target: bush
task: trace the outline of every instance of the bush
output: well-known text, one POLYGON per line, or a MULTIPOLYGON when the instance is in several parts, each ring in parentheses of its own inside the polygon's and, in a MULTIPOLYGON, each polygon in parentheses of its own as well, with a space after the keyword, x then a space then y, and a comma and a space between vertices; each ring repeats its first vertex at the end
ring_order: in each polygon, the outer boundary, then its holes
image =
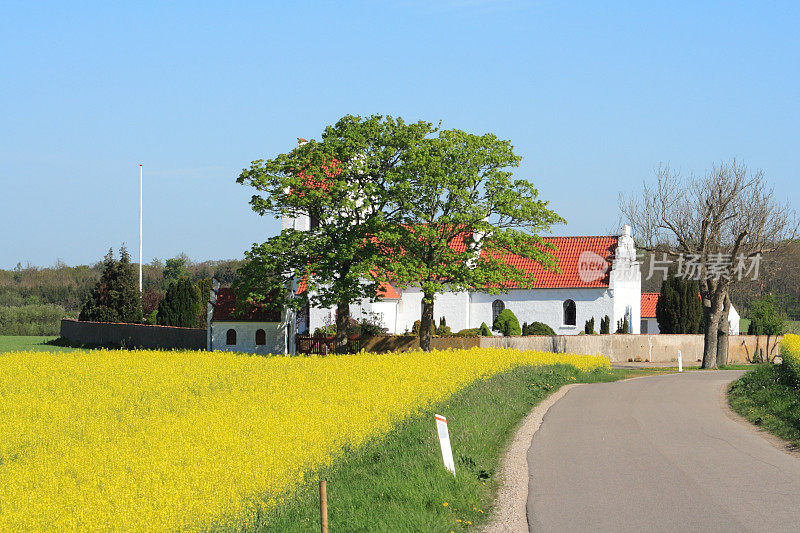
POLYGON ((463 329, 457 332, 452 334, 453 336, 458 337, 475 337, 479 336, 480 328, 471 328, 469 329, 463 329))
POLYGON ((616 333, 619 334, 627 334, 630 332, 628 319, 626 315, 623 319, 619 320, 617 324, 617 328, 616 333))
POLYGON ((605 317, 601 319, 600 324, 600 334, 610 334, 610 318, 607 314, 605 317))
POLYGON ((787 334, 781 342, 781 354, 782 360, 781 367, 781 371, 788 383, 797 388, 800 388, 800 336, 793 334, 787 334))
POLYGON ((535 321, 528 325, 526 331, 523 331, 523 335, 529 336, 533 335, 537 335, 552 336, 556 335, 554 331, 551 327, 544 323, 535 321))
POLYGON ((518 319, 511 310, 505 309, 498 315, 493 324, 493 329, 500 332, 505 336, 519 335, 521 334, 521 330, 518 319))
POLYGON ((479 335, 482 336, 492 336, 492 334, 489 328, 485 322, 482 322, 481 326, 479 329, 479 335))
POLYGON ((585 326, 584 333, 587 334, 596 334, 595 330, 594 329, 595 324, 595 320, 593 316, 590 320, 586 321, 585 326))

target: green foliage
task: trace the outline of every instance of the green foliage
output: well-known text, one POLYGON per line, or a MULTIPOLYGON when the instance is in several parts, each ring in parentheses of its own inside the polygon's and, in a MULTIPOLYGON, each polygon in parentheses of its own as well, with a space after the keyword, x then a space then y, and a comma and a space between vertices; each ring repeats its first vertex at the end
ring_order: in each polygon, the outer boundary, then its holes
POLYGON ((199 298, 198 313, 198 318, 197 323, 199 327, 203 328, 207 326, 207 306, 210 296, 210 292, 212 288, 212 279, 208 278, 203 278, 205 279, 198 280, 195 286, 199 298))
POLYGON ((552 336, 556 335, 554 331, 549 325, 537 321, 535 321, 528 325, 527 324, 527 329, 523 330, 522 334, 526 336, 537 335, 552 336))
POLYGON ((595 327, 595 320, 593 316, 590 320, 586 321, 584 330, 585 334, 596 334, 594 327, 595 327))
MULTIPOLYGON (((381 313, 370 313, 369 315, 364 317, 360 320, 351 320, 351 325, 349 329, 349 335, 366 336, 376 336, 384 334, 387 329, 383 326, 381 313)), ((335 333, 335 328, 331 329, 332 334, 335 333)))
POLYGON ((479 290, 497 294, 510 284, 523 288, 533 286, 535 281, 527 272, 505 261, 504 254, 511 253, 537 261, 549 269, 557 269, 554 258, 537 234, 563 221, 538 198, 538 191, 527 181, 513 179, 510 169, 518 166, 521 158, 514 154, 510 141, 498 139, 494 134, 476 135, 455 129, 439 131, 437 136, 424 140, 404 163, 405 171, 411 176, 394 199, 403 215, 404 224, 392 227, 378 238, 388 252, 378 271, 380 275, 401 285, 418 284, 424 293, 423 313, 431 314, 435 294, 447 291, 479 290))
POLYGON ((493 324, 492 330, 493 329, 500 332, 504 336, 521 335, 521 329, 517 318, 511 310, 505 309, 498 315, 493 324))
POLYGON ((778 304, 777 299, 772 295, 767 295, 751 303, 750 310, 748 332, 749 335, 780 335, 784 333, 788 319, 778 304))
POLYGON ((781 343, 781 359, 782 357, 781 370, 788 383, 800 391, 800 337, 796 335, 791 334, 785 336, 781 343))
POLYGON ((772 364, 761 364, 752 371, 747 373, 731 385, 728 394, 729 403, 732 409, 756 425, 800 447, 800 393, 795 385, 786 382, 786 377, 782 368, 772 364))
POLYGON ((491 330, 489 329, 488 325, 484 322, 483 321, 479 329, 479 335, 482 336, 492 336, 491 330))
MULTIPOLYGON (((331 531, 446 531, 481 530, 491 517, 489 510, 495 501, 503 452, 522 420, 536 404, 564 384, 579 382, 607 382, 626 377, 631 373, 618 370, 581 373, 565 365, 548 367, 522 367, 475 382, 447 399, 397 423, 385 436, 346 451, 331 464, 304 475, 298 488, 279 506, 271 506, 264 512, 257 514, 262 522, 253 525, 255 531, 305 532, 319 529, 319 496, 317 480, 327 479, 330 513, 329 524, 331 531), (456 479, 443 467, 436 431, 431 431, 431 419, 438 412, 445 412, 450 422, 450 437, 456 461, 456 479), (392 495, 392 505, 386 505, 387 495, 392 495)), ((241 525, 231 524, 230 530, 240 530, 241 525)))
POLYGON ((610 332, 610 318, 607 314, 605 317, 601 319, 600 324, 600 334, 609 334, 610 332))
MULTIPOLYGON (((403 221, 396 205, 411 177, 404 163, 411 159, 410 154, 434 129, 430 123, 422 122, 407 124, 401 119, 376 115, 364 118, 348 115, 326 128, 320 141, 311 141, 273 159, 255 161, 240 174, 236 182, 252 186, 257 192, 250 201, 252 209, 260 215, 269 214, 292 217, 308 216, 316 222, 310 231, 287 229, 247 252, 247 262, 241 270, 238 286, 256 303, 277 296, 283 300, 277 303, 300 307, 299 299, 288 297, 285 285, 305 279, 308 287, 307 296, 312 306, 327 307, 336 306, 340 311, 340 324, 347 324, 349 304, 362 298, 377 298, 378 282, 370 277, 377 257, 383 253, 373 236, 397 227, 403 221)), ((337 346, 346 341, 345 331, 337 331, 337 346)))
POLYGON ((621 334, 629 334, 630 330, 630 325, 626 314, 622 320, 618 320, 616 332, 614 333, 621 334))
POLYGON ((157 321, 159 325, 182 327, 197 327, 200 303, 200 296, 197 290, 188 277, 183 277, 177 281, 173 281, 169 286, 165 295, 158 308, 157 317, 157 321))
POLYGON ((60 320, 65 317, 65 311, 61 306, 49 305, 26 305, 15 307, 0 307, 0 335, 40 336, 45 335, 58 335, 60 330, 60 320))
POLYGON ((453 336, 458 337, 476 337, 480 335, 480 328, 468 328, 466 329, 462 329, 457 332, 453 333, 453 336))
POLYGON ((180 256, 175 258, 167 259, 163 272, 162 289, 167 289, 172 284, 184 277, 188 277, 188 272, 186 267, 187 259, 185 256, 180 256))
MULTIPOLYGON (((104 264, 102 261, 92 265, 68 266, 59 261, 53 266, 42 268, 30 265, 24 267, 20 264, 12 270, 0 270, 0 307, 18 307, 28 305, 55 305, 63 308, 67 317, 77 318, 92 289, 96 286, 101 276, 104 264)), ((210 261, 194 263, 185 258, 185 269, 193 281, 217 277, 224 285, 229 286, 235 279, 236 271, 242 263, 238 260, 210 261)), ((157 306, 164 293, 162 289, 164 265, 162 261, 155 259, 150 263, 143 266, 143 282, 144 292, 142 296, 143 315, 148 316, 157 306)), ((133 263, 134 270, 138 270, 138 265, 133 263)))
POLYGON ((702 304, 699 294, 699 286, 697 281, 681 277, 677 277, 671 272, 662 282, 660 294, 656 307, 656 317, 661 333, 670 334, 690 334, 703 332, 703 313, 702 304))
POLYGON ((138 274, 137 269, 130 261, 130 256, 123 245, 120 250, 120 260, 116 260, 113 255, 113 250, 109 250, 103 262, 103 270, 100 279, 95 287, 90 293, 79 315, 79 320, 106 322, 141 323, 143 319, 142 310, 142 301, 138 286, 138 274))

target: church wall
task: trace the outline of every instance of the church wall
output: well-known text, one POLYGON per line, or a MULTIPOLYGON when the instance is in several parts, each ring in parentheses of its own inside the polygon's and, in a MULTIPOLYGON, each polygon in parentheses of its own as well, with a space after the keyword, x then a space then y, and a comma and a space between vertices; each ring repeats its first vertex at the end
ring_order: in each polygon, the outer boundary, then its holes
POLYGON ((256 354, 285 354, 285 341, 283 329, 279 323, 251 322, 213 322, 211 329, 211 342, 213 351, 223 351, 240 352, 256 354), (254 343, 257 329, 264 329, 266 334, 266 344, 258 346, 254 343), (237 331, 236 345, 227 345, 227 332, 230 328, 237 331))
POLYGON ((607 288, 561 288, 543 289, 517 289, 497 295, 482 293, 473 293, 470 314, 470 328, 478 328, 484 321, 490 328, 492 324, 492 302, 497 299, 503 300, 506 309, 510 309, 515 314, 521 325, 525 322, 542 322, 548 325, 559 335, 573 335, 584 331, 585 322, 593 317, 595 318, 595 330, 599 331, 600 319, 607 315, 611 316, 613 309, 613 303, 607 288), (563 323, 563 304, 568 299, 572 299, 576 305, 576 326, 568 326, 563 323))

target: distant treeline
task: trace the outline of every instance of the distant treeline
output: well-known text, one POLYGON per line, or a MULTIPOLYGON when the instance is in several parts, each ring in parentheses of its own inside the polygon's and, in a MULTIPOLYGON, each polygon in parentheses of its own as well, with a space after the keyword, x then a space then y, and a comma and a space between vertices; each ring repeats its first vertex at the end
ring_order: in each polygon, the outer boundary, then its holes
MULTIPOLYGON (((60 262, 51 267, 23 266, 19 264, 12 270, 0 270, 0 335, 58 335, 61 318, 77 318, 84 303, 100 278, 103 263, 99 261, 91 265, 68 266, 60 262)), ((145 305, 157 306, 169 283, 181 276, 188 276, 194 283, 217 276, 224 286, 229 286, 234 280, 243 261, 237 260, 225 260, 193 262, 184 253, 177 257, 166 261, 155 259, 143 267, 143 285, 145 296, 145 305)))

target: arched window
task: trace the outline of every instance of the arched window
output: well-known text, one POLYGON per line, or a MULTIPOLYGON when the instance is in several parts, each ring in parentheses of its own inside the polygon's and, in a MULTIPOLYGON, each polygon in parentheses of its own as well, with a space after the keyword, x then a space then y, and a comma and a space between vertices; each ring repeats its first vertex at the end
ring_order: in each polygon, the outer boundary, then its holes
POLYGON ((492 302, 492 325, 500 313, 505 310, 505 306, 503 300, 498 299, 492 302))
POLYGON ((576 305, 574 301, 568 298, 563 304, 563 321, 564 325, 576 326, 576 305))
POLYGON ((266 333, 264 329, 258 329, 255 334, 255 344, 258 346, 262 346, 266 344, 266 333))
POLYGON ((229 345, 236 345, 237 343, 237 337, 236 330, 234 329, 228 329, 226 335, 226 344, 229 345))

